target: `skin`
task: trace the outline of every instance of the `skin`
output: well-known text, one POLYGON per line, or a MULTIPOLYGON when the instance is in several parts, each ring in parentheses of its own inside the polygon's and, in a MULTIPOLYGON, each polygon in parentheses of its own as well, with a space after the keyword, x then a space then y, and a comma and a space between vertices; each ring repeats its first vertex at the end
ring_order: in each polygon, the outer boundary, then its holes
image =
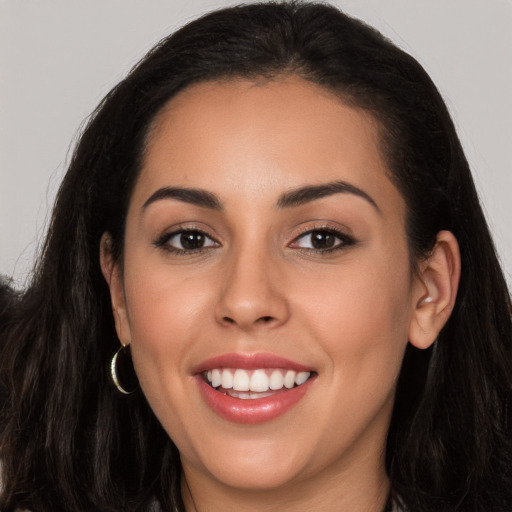
POLYGON ((457 244, 451 233, 441 232, 431 257, 420 263, 418 274, 412 274, 405 231, 405 202, 392 182, 378 143, 378 123, 365 112, 346 106, 335 95, 297 77, 257 82, 238 80, 193 85, 173 98, 154 123, 142 168, 128 209, 123 269, 111 259, 107 233, 102 243, 102 270, 110 286, 117 331, 122 344, 130 344, 140 384, 154 412, 179 449, 184 472, 182 491, 188 511, 273 510, 377 511, 383 508, 390 487, 384 466, 385 443, 400 366, 408 341, 423 349, 433 342, 452 309, 460 270, 457 244), (255 425, 240 425, 219 417, 205 404, 191 370, 205 359, 231 352, 250 354, 270 352, 312 368, 318 375, 307 393, 292 409, 276 419, 255 425), (365 192, 366 198, 350 192, 336 193, 297 205, 278 207, 279 197, 293 189, 342 181, 365 192), (167 197, 144 204, 161 187, 199 188, 214 194, 222 204, 222 211, 167 197), (179 248, 180 236, 164 236, 186 228, 205 232, 206 247, 184 255, 167 250, 170 245, 179 248), (307 232, 327 230, 339 233, 333 244, 341 249, 325 253, 313 248, 307 232))

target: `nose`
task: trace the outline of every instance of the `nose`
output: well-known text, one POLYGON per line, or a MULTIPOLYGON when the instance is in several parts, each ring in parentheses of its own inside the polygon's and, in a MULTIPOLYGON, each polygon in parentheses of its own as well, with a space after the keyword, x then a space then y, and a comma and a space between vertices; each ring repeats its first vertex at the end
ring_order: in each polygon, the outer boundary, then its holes
POLYGON ((261 251, 255 251, 248 248, 245 250, 241 250, 226 263, 225 277, 217 304, 215 313, 217 322, 227 326, 236 326, 242 330, 247 331, 264 326, 271 328, 281 325, 289 319, 289 305, 286 299, 285 288, 279 266, 272 258, 261 251))

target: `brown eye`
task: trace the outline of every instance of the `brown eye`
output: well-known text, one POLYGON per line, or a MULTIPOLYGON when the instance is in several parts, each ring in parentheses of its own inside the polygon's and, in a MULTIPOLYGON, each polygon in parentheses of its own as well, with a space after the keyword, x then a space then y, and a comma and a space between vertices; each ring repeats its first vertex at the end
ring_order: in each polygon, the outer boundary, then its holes
POLYGON ((189 229, 178 231, 165 235, 155 242, 157 246, 178 254, 183 254, 197 252, 207 249, 220 246, 219 244, 205 233, 199 230, 189 229))
POLYGON ((310 233, 311 240, 311 244, 313 248, 318 249, 331 249, 335 245, 336 241, 336 237, 332 233, 325 231, 314 231, 310 233))
POLYGON ((184 250, 195 250, 199 249, 203 247, 205 242, 205 236, 203 233, 196 231, 189 231, 185 232, 182 232, 179 238, 181 246, 184 250))
POLYGON ((338 250, 355 243, 354 239, 343 233, 329 229, 316 229, 307 232, 295 239, 295 240, 291 245, 291 247, 320 252, 326 252, 338 250))

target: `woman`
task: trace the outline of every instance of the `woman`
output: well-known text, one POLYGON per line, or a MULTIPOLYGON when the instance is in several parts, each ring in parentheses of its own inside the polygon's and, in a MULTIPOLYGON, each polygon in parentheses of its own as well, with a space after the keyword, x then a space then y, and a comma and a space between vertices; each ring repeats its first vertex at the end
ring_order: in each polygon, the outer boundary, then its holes
POLYGON ((419 64, 370 28, 326 5, 262 3, 218 11, 191 23, 158 45, 103 101, 84 132, 59 193, 45 249, 32 285, 11 309, 2 344, 1 383, 8 397, 2 411, 3 510, 307 510, 509 510, 511 506, 511 302, 459 141, 440 95, 419 64))

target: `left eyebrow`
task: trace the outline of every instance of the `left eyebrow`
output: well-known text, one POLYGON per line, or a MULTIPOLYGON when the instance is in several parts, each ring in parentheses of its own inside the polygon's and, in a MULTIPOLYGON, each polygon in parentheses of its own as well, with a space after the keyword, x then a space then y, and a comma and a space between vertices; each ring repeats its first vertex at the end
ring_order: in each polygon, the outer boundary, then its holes
POLYGON ((373 198, 363 190, 349 183, 342 181, 337 181, 324 184, 304 186, 287 192, 280 196, 276 204, 277 208, 286 208, 300 206, 315 200, 340 193, 346 193, 353 194, 364 199, 369 203, 381 214, 381 210, 373 198))

